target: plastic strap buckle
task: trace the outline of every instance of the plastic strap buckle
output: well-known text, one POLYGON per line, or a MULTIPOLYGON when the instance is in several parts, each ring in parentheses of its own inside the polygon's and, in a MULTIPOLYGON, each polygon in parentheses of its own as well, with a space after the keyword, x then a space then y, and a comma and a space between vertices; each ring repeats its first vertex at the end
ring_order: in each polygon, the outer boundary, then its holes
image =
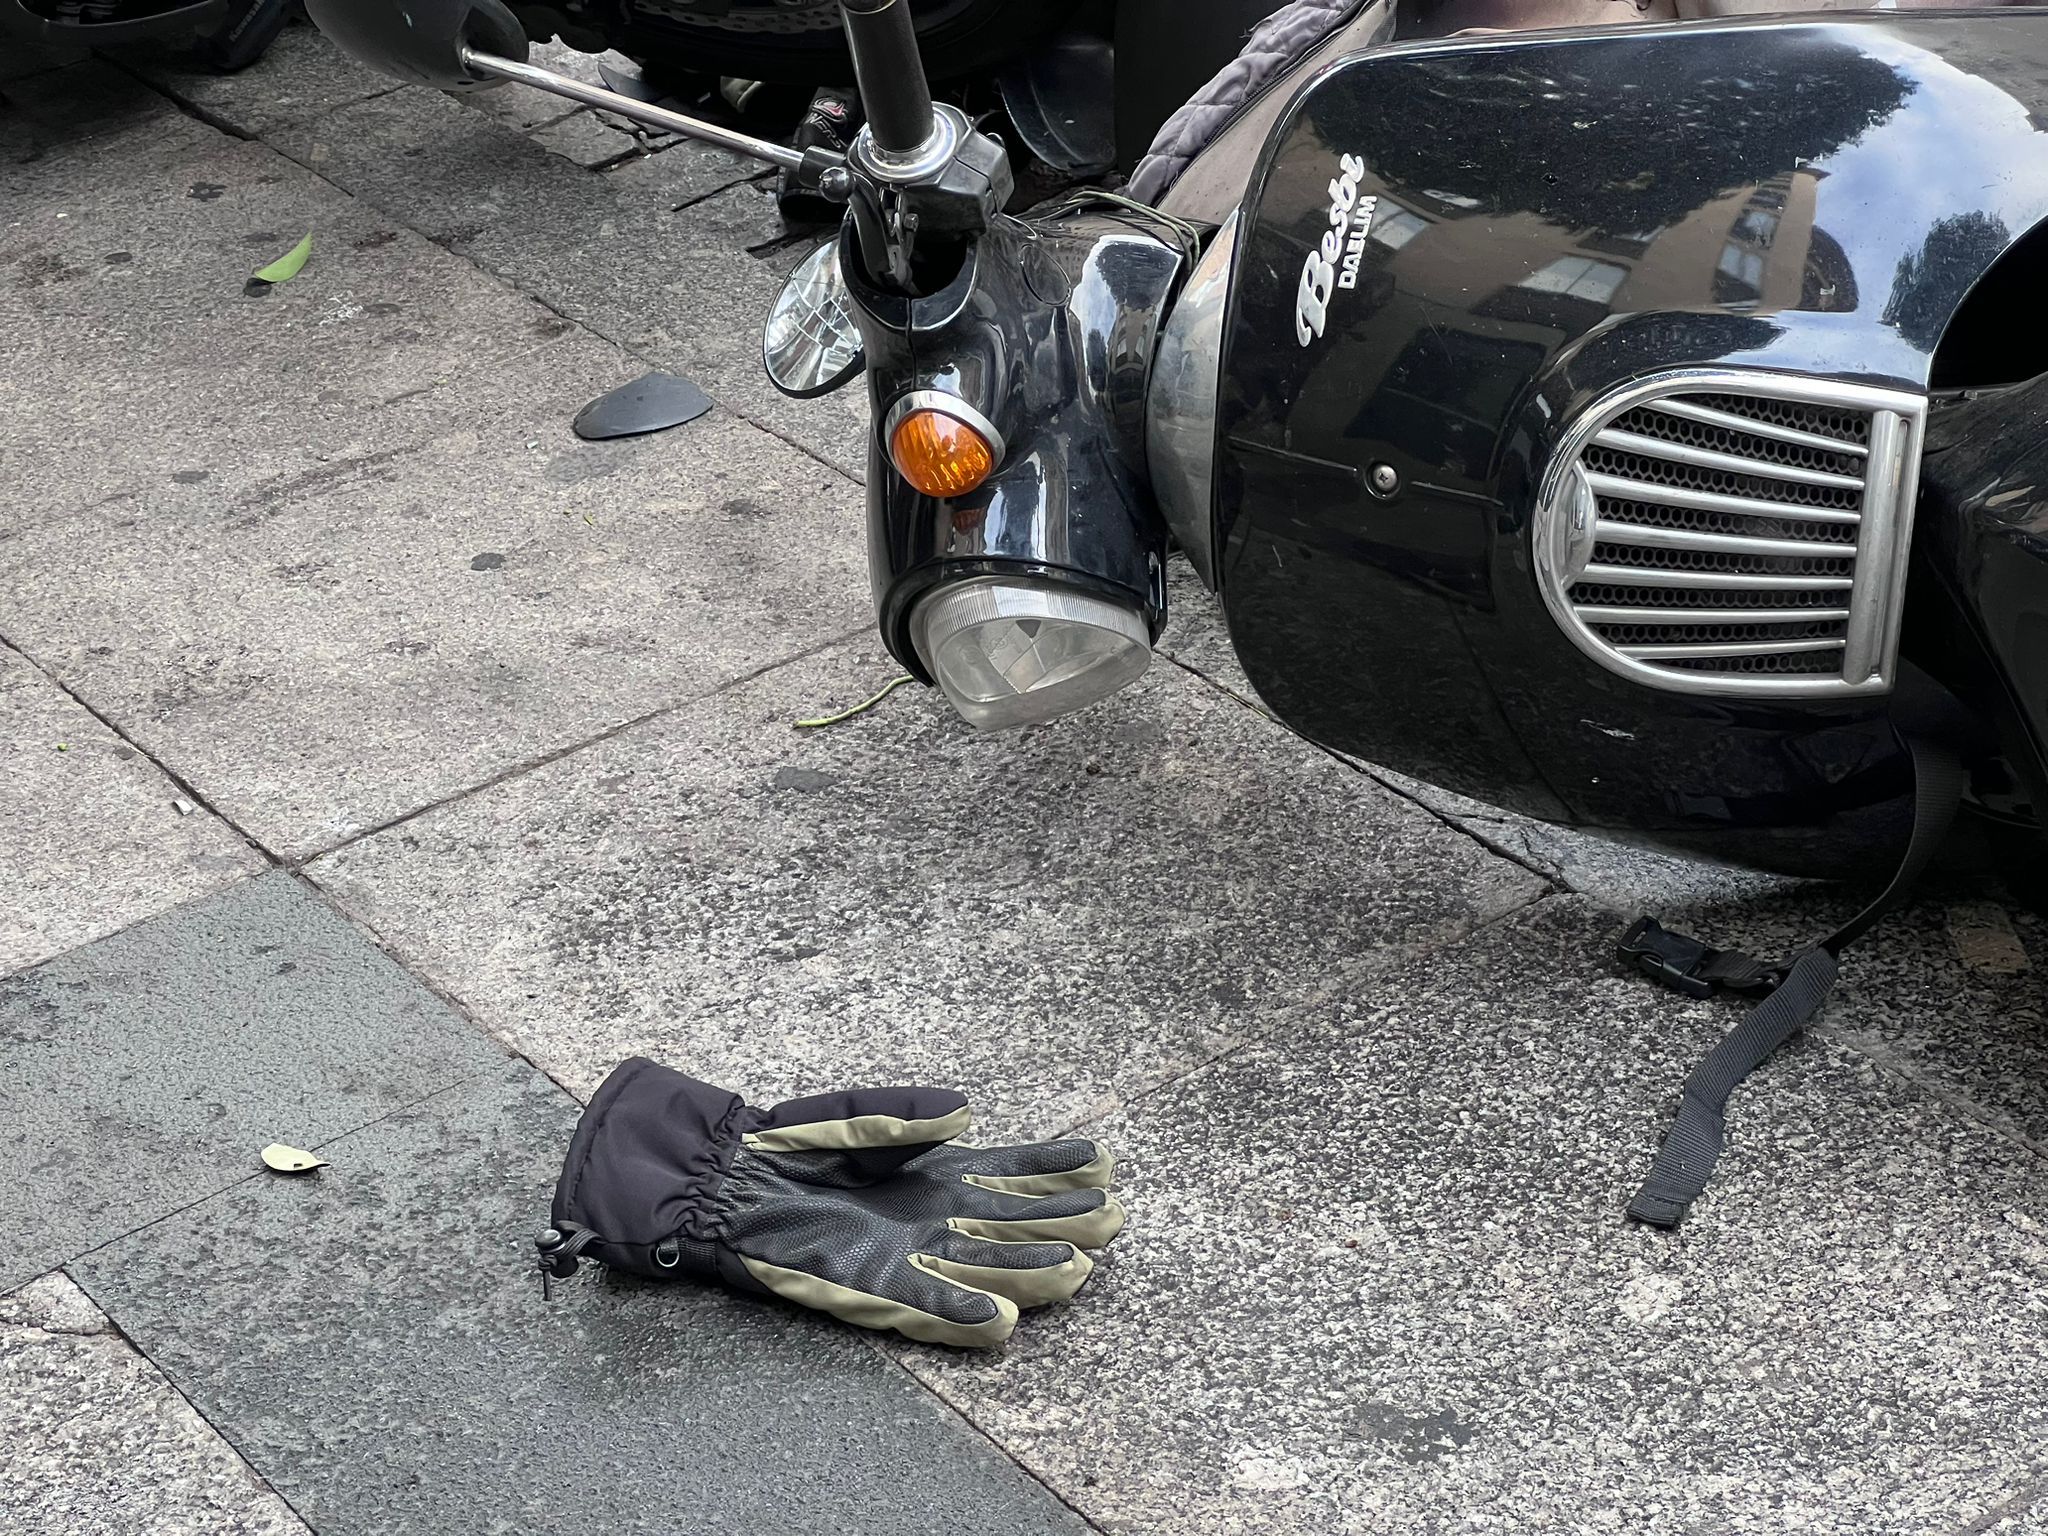
POLYGON ((1618 944, 1619 958, 1661 984, 1690 998, 1705 999, 1714 996, 1718 984, 1697 974, 1716 953, 1700 941, 1664 929, 1653 917, 1645 916, 1638 919, 1624 934, 1618 944))

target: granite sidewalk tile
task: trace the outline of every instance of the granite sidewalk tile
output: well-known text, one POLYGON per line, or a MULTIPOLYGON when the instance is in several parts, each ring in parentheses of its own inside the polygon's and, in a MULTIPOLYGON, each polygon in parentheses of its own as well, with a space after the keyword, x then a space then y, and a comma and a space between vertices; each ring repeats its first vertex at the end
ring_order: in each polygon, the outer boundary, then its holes
MULTIPOLYGON (((2007 889, 1981 846, 1990 832, 1964 825, 1908 910, 1887 919, 1847 955, 1839 987, 1816 1026, 1918 1080, 2010 1134, 2048 1147, 2048 933, 2042 914, 2007 889)), ((1836 929, 1878 892, 1872 881, 1834 885, 1691 861, 1537 821, 1348 757, 1371 783, 1387 785, 1505 854, 1622 914, 1615 926, 1642 912, 1722 948, 1742 948, 1767 958, 1789 955, 1836 929)), ((1174 617, 1161 649, 1217 685, 1255 702, 1257 696, 1232 657, 1220 608, 1181 562, 1175 562, 1174 617)))
POLYGON ((934 694, 910 687, 836 728, 801 732, 790 724, 862 700, 897 669, 871 646, 821 652, 312 862, 309 875, 494 1031, 579 1093, 588 1093, 620 1058, 642 1051, 760 1101, 862 1083, 935 1082, 971 1092, 982 1139, 1054 1131, 1229 1048, 1303 1002, 1341 994, 1399 957, 1457 937, 1538 894, 1540 882, 1392 797, 1355 791, 1347 771, 1169 666, 1103 706, 1045 729, 980 736, 934 694))
POLYGON ((89 55, 87 50, 66 45, 55 46, 12 40, 5 56, 0 58, 0 84, 25 79, 33 75, 85 61, 89 55))
POLYGON ((262 138, 285 127, 323 115, 339 107, 396 88, 398 83, 351 58, 302 18, 287 25, 264 57, 238 72, 223 74, 189 51, 153 40, 106 49, 108 55, 161 91, 191 104, 208 118, 250 138, 262 138))
POLYGON ((12 194, 31 189, 53 158, 81 157, 72 163, 92 163, 90 157, 116 149, 125 154, 147 154, 154 144, 197 141, 215 132, 184 113, 152 87, 83 50, 57 54, 30 51, 0 60, 0 183, 12 194))
MULTIPOLYGON (((289 157, 389 216, 460 252, 487 229, 524 223, 563 203, 593 210, 593 231, 602 221, 601 211, 619 192, 626 169, 604 175, 578 166, 552 148, 554 129, 523 132, 461 99, 423 88, 405 88, 275 134, 268 141, 289 157)), ((670 206, 714 192, 758 172, 758 167, 711 146, 680 144, 631 169, 633 194, 653 206, 670 206)), ((591 127, 614 141, 613 155, 631 152, 635 140, 610 128, 591 127)))
POLYGON ((17 1284, 262 1170, 257 1152, 271 1141, 313 1146, 505 1061, 503 1052, 460 1019, 289 875, 273 872, 0 981, 0 1188, 12 1189, 9 1243, 0 1258, 0 1286, 17 1284))
POLYGON ((860 626, 867 608, 858 489, 808 456, 721 411, 670 432, 599 445, 579 442, 539 357, 521 373, 532 389, 522 412, 405 451, 362 456, 254 485, 216 458, 219 477, 149 493, 0 543, 0 585, 10 592, 4 631, 190 782, 274 854, 295 860, 630 720, 719 686, 860 626))
POLYGON ((0 406, 12 424, 0 458, 9 493, 0 503, 0 537, 143 492, 211 481, 216 490, 273 482, 423 442, 458 426, 503 424, 501 440, 573 410, 580 397, 632 376, 618 351, 267 150, 177 120, 177 132, 130 155, 93 142, 53 151, 23 172, 30 185, 0 229, 0 319, 10 343, 0 360, 0 406), (299 277, 258 296, 243 291, 250 273, 312 232, 315 252, 299 277))
POLYGON ((1994 1529, 2048 1468, 2048 1163, 1824 1039, 1786 1050, 1738 1093, 1720 1177, 1675 1237, 1627 1225, 1620 1215, 1669 1116, 1680 1079, 1728 1021, 1617 974, 1603 953, 1612 915, 1575 896, 1548 899, 1454 951, 1431 955, 1091 1127, 1117 1149, 1131 1224, 1080 1301, 991 1360, 904 1346, 910 1367, 1105 1530, 1192 1536, 1538 1530, 1908 1536, 1994 1529))
POLYGON ((0 974, 24 968, 176 904, 221 888, 267 867, 265 860, 224 822, 188 801, 170 779, 14 651, 0 646, 0 883, 0 974))
MULTIPOLYGON (((1939 869, 1922 880, 1913 898, 1844 954, 1839 984, 1816 1020, 1816 1028, 1950 1099, 2002 1132, 2048 1149, 2048 916, 2014 899, 1996 882, 1966 868, 1939 869)), ((1853 915, 1874 892, 1867 886, 1808 886, 1746 901, 1674 900, 1659 915, 1671 928, 1761 955, 1788 955, 1816 941, 1853 915)))
POLYGON ((604 1281, 587 1271, 543 1301, 531 1247, 578 1110, 571 1100, 530 1070, 510 1066, 320 1148, 333 1165, 301 1180, 266 1180, 238 1187, 75 1265, 81 1284, 322 1536, 553 1536, 562 1531, 823 1536, 866 1530, 914 1536, 1086 1536, 1083 1524, 847 1327, 777 1302, 738 1298, 703 1285, 604 1281))
POLYGON ((0 1298, 0 1477, 0 1526, 15 1536, 308 1536, 306 1527, 65 1276, 53 1273, 0 1298))
MULTIPOLYGON (((1542 822, 1363 760, 1337 754, 1376 783, 1423 806, 1509 857, 1568 887, 1619 908, 1646 909, 1681 902, 1734 902, 1772 897, 1798 889, 1803 883, 1621 844, 1577 829, 1542 822)), ((1160 642, 1160 653, 1258 708, 1265 708, 1234 653, 1220 599, 1204 589, 1185 560, 1177 555, 1169 564, 1170 623, 1160 642)))
MULTIPOLYGON (((276 133, 277 147, 400 222, 409 224, 657 366, 688 374, 724 404, 786 436, 856 478, 865 475, 869 413, 865 389, 855 385, 816 400, 790 401, 769 384, 761 363, 760 328, 787 275, 821 235, 795 237, 779 218, 765 168, 716 148, 684 142, 602 173, 579 169, 546 143, 562 126, 531 126, 550 97, 493 90, 461 102, 420 88, 406 88, 276 133)), ((618 133, 622 154, 634 141, 618 133)))
POLYGON ((857 479, 866 473, 869 413, 867 391, 857 384, 813 400, 788 400, 765 377, 760 346, 761 326, 788 276, 816 240, 784 244, 791 238, 776 212, 771 183, 747 181, 678 209, 637 185, 642 177, 660 177, 664 155, 596 182, 589 199, 536 204, 523 218, 502 220, 464 246, 481 265, 661 367, 688 374, 721 402, 786 436, 857 479))

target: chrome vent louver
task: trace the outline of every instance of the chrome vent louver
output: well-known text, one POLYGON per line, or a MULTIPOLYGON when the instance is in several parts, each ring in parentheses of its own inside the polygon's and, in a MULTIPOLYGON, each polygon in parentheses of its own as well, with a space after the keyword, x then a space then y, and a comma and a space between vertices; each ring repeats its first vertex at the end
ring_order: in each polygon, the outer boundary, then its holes
POLYGON ((1796 697, 1884 692, 1893 681, 1925 404, 1920 395, 1783 375, 1690 370, 1644 379, 1597 399, 1569 425, 1544 477, 1534 532, 1535 563, 1546 604, 1576 644, 1611 670, 1663 689, 1699 694, 1796 697))

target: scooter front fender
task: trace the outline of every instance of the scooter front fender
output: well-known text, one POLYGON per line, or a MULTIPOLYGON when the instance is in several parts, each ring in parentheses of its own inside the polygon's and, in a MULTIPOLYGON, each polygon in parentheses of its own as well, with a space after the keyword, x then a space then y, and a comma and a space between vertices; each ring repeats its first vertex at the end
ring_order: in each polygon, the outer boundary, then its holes
POLYGON ((878 626, 893 655, 919 679, 931 680, 911 636, 911 616, 920 598, 939 582, 997 574, 1046 578, 1139 606, 1154 639, 1165 621, 1165 531, 1146 479, 1143 445, 1145 392, 1159 319, 1184 261, 1180 251, 1129 222, 1086 212, 1032 223, 1005 218, 979 238, 955 280, 941 293, 910 301, 867 284, 852 246, 841 251, 866 346, 873 416, 867 489, 870 572, 878 626), (892 412, 907 397, 928 392, 960 401, 994 425, 1004 448, 996 470, 974 491, 949 499, 918 492, 893 468, 887 438, 892 412))
POLYGON ((1795 698, 1669 691, 1600 667, 1567 637, 1540 590, 1532 526, 1549 462, 1589 404, 1634 379, 1691 367, 1855 383, 1918 398, 1940 383, 1965 296, 2048 215, 2048 13, 1919 13, 1621 28, 1397 45, 1353 56, 1304 89, 1276 128, 1248 193, 1234 260, 1218 405, 1214 509, 1219 588, 1237 650, 1261 695, 1293 726, 1333 746, 1531 813, 1765 866, 1824 871, 1888 852, 1909 781, 1893 727, 1964 714, 1909 653, 1882 695, 1795 698))

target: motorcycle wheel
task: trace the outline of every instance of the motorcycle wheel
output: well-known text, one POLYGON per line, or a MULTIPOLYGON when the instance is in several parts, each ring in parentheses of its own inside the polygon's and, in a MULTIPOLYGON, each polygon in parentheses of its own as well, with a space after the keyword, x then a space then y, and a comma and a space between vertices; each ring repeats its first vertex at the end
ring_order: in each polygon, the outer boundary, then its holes
MULTIPOLYGON (((751 34, 698 24, 631 0, 606 28, 606 43, 652 71, 709 73, 780 84, 810 85, 851 81, 853 69, 839 28, 751 34)), ((1022 53, 1058 29, 1079 6, 1082 0, 1012 0, 1008 3, 970 5, 953 17, 918 25, 919 42, 929 76, 940 83, 985 71, 1022 53)))

